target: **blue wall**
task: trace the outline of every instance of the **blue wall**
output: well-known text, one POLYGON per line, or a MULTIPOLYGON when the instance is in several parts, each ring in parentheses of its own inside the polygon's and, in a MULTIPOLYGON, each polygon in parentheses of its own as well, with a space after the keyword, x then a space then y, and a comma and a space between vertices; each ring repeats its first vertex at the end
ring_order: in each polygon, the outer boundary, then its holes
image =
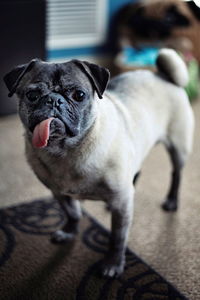
POLYGON ((132 0, 108 0, 109 4, 109 16, 110 18, 116 13, 119 8, 128 3, 135 2, 132 0))
MULTIPOLYGON (((86 56, 91 55, 97 55, 103 53, 108 53, 109 51, 109 43, 104 44, 106 45, 80 48, 68 48, 64 49, 48 50, 47 53, 47 59, 54 59, 59 58, 70 57, 80 55, 86 56)), ((109 28, 110 22, 115 13, 117 12, 119 8, 128 3, 133 2, 135 1, 133 0, 107 0, 108 2, 108 30, 109 28)))

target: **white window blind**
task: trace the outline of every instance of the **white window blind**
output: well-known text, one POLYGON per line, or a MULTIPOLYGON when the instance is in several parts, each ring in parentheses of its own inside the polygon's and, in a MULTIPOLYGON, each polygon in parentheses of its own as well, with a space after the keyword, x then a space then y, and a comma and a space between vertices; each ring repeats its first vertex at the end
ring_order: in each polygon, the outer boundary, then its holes
POLYGON ((47 49, 59 49, 73 47, 77 47, 98 45, 102 43, 105 39, 107 15, 107 0, 47 0, 47 49))

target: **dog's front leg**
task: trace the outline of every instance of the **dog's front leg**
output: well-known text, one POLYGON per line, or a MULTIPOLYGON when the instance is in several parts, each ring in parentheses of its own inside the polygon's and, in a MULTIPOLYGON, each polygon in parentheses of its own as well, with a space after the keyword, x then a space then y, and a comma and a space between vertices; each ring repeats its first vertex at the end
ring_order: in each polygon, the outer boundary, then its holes
POLYGON ((79 221, 82 215, 80 204, 78 200, 75 200, 68 196, 55 195, 55 197, 58 201, 67 219, 62 228, 53 233, 52 238, 52 242, 56 242, 58 243, 65 242, 74 238, 78 231, 78 229, 79 221))
POLYGON ((117 197, 115 193, 115 199, 111 203, 112 216, 111 227, 111 235, 109 249, 107 256, 106 256, 102 265, 102 272, 103 276, 112 278, 117 277, 123 272, 125 264, 125 253, 128 235, 130 226, 132 221, 133 211, 134 192, 132 186, 129 193, 120 193, 117 197))

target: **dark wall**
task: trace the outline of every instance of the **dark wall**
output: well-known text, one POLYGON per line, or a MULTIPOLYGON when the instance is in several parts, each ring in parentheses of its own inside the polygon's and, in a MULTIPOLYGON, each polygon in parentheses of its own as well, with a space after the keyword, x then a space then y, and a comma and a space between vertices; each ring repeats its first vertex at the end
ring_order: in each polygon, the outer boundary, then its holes
POLYGON ((0 34, 1 38, 0 61, 0 115, 10 114, 11 113, 16 112, 16 102, 14 97, 11 99, 7 97, 8 92, 2 79, 4 75, 10 71, 13 66, 27 62, 35 57, 45 59, 45 0, 0 0, 0 34))

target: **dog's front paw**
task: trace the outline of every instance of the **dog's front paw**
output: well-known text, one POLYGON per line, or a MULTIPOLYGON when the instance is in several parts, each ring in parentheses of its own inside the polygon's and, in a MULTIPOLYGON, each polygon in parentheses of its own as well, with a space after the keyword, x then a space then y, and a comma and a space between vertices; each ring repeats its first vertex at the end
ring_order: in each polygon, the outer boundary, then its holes
POLYGON ((56 243, 63 243, 73 240, 75 236, 75 233, 66 232, 62 230, 58 230, 54 232, 51 237, 51 242, 56 243))
POLYGON ((176 209, 178 208, 176 199, 167 199, 162 205, 162 209, 168 212, 172 211, 171 212, 178 210, 176 209))
POLYGON ((117 278, 123 273, 124 269, 124 265, 105 265, 101 267, 101 272, 103 276, 103 277, 112 278, 117 278))
POLYGON ((123 260, 122 259, 120 263, 116 263, 113 259, 113 261, 109 259, 105 259, 101 266, 101 273, 103 277, 112 278, 117 278, 123 273, 125 264, 125 261, 123 260))

